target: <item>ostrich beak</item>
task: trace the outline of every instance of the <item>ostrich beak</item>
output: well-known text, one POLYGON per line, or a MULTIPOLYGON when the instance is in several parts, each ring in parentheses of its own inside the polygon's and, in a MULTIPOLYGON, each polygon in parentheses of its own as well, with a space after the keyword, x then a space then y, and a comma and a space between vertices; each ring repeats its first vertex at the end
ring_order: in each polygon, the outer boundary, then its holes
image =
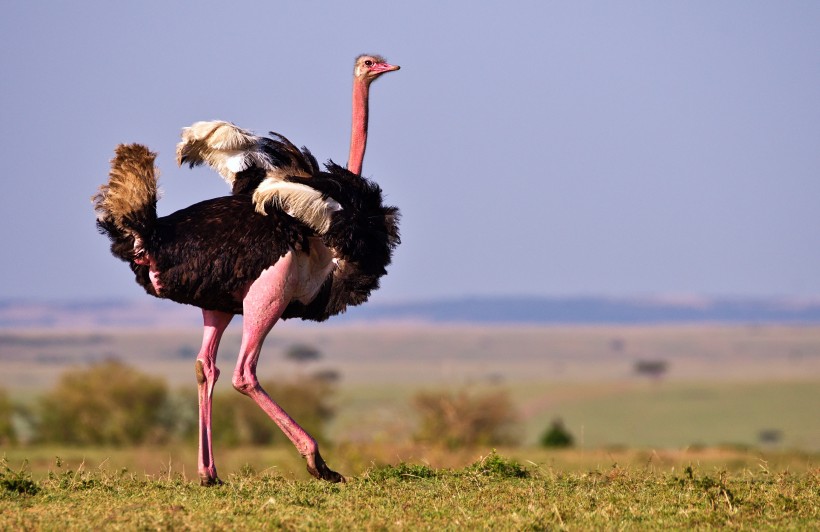
POLYGON ((372 72, 381 74, 382 73, 399 70, 400 66, 396 65, 392 65, 388 63, 384 62, 382 63, 378 63, 373 66, 371 70, 372 72))

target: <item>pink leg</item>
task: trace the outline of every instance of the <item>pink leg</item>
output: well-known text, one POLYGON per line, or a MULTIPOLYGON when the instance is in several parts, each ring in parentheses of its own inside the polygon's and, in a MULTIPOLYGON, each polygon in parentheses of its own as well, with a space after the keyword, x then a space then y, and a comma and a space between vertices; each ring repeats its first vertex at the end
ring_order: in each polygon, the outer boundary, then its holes
POLYGON ((213 458, 212 441, 211 412, 213 389, 220 372, 215 365, 218 347, 223 333, 233 317, 232 314, 216 311, 203 310, 204 326, 203 342, 195 364, 199 401, 199 442, 198 471, 202 485, 212 485, 222 483, 218 478, 213 458))
POLYGON ((238 361, 232 379, 233 385, 237 390, 253 399, 271 418, 291 441, 307 462, 307 469, 314 477, 333 482, 344 482, 344 477, 328 468, 320 455, 316 441, 285 412, 265 391, 260 385, 256 376, 256 368, 263 341, 285 309, 291 297, 296 274, 292 255, 285 255, 273 266, 264 271, 260 277, 250 286, 243 302, 243 336, 238 361))

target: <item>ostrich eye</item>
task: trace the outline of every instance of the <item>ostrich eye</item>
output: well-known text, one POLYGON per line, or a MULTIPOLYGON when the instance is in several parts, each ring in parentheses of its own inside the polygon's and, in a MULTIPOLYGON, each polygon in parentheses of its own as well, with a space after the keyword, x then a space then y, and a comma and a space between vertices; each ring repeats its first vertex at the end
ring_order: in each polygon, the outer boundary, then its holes
POLYGON ((369 60, 367 60, 364 62, 365 66, 370 67, 373 65, 373 61, 369 60))

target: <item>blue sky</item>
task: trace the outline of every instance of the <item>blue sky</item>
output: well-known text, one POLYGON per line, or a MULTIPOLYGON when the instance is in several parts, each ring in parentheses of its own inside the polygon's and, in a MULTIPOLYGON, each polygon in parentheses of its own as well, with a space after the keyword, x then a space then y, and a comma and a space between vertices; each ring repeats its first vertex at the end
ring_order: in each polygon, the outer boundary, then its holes
POLYGON ((96 233, 89 198, 105 179, 115 144, 140 141, 160 153, 163 215, 202 199, 228 194, 227 186, 213 171, 175 168, 173 153, 181 128, 197 120, 224 119, 261 133, 274 129, 323 158, 345 163, 349 137, 352 60, 361 52, 381 53, 403 69, 378 80, 372 90, 370 136, 363 174, 375 178, 403 213, 403 242, 375 300, 396 301, 467 295, 643 295, 820 296, 820 3, 812 1, 572 2, 184 2, 6 2, 0 22, 0 143, 4 191, 0 198, 0 298, 47 300, 145 298, 126 265, 109 256, 106 239, 96 233))

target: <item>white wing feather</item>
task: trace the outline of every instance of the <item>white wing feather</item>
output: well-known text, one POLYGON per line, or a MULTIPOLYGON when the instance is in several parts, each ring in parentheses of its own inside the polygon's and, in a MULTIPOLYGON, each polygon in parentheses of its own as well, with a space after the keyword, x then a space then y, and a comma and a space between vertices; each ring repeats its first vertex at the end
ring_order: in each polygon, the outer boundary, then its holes
POLYGON ((178 164, 188 163, 191 167, 201 164, 206 164, 218 172, 229 185, 233 188, 237 173, 256 167, 264 170, 265 178, 253 193, 253 200, 257 211, 264 214, 266 205, 272 204, 311 227, 320 234, 324 234, 330 227, 332 214, 342 209, 341 205, 331 198, 324 198, 320 192, 307 185, 286 181, 287 176, 312 177, 309 173, 294 162, 286 166, 275 160, 262 148, 274 142, 279 143, 288 154, 302 156, 286 138, 276 141, 258 136, 231 123, 223 121, 201 121, 183 129, 180 142, 176 151, 178 164))
POLYGON ((291 182, 266 179, 254 190, 253 199, 257 211, 264 214, 266 205, 270 203, 280 208, 289 215, 303 222, 321 234, 325 234, 330 228, 332 213, 342 210, 342 206, 331 198, 324 198, 320 192, 306 185, 291 182))

